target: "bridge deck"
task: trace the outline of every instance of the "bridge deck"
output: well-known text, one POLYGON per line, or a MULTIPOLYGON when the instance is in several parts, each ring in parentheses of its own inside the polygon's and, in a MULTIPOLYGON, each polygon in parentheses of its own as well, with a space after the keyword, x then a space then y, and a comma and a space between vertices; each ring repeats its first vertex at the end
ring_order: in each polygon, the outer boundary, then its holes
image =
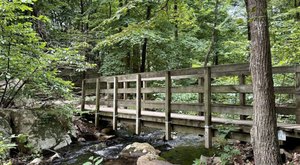
MULTIPOLYGON (((205 117, 203 116, 188 115, 186 114, 171 113, 171 117, 174 122, 170 122, 174 125, 179 125, 185 127, 194 127, 199 128, 204 127, 205 117)), ((212 126, 221 125, 231 125, 237 128, 236 130, 249 134, 252 126, 252 120, 244 120, 228 119, 217 117, 212 117, 212 126)), ((299 138, 300 134, 300 124, 277 123, 278 129, 285 132, 287 137, 294 137, 299 138)), ((154 121, 160 123, 164 123, 165 112, 148 111, 143 110, 141 113, 141 121, 154 121)), ((136 110, 130 109, 118 108, 118 117, 121 121, 121 119, 131 119, 134 123, 136 112, 136 110)), ((101 106, 99 113, 102 118, 108 120, 112 120, 113 112, 113 107, 101 106)), ((95 109, 95 105, 86 105, 86 109, 93 113, 95 109)), ((181 129, 181 132, 184 132, 184 130, 181 129)), ((188 129, 187 132, 191 132, 188 129)), ((203 132, 199 132, 200 135, 203 132)), ((198 132, 193 132, 196 133, 198 132)))
MULTIPOLYGON (((164 129, 166 133, 166 140, 170 139, 171 131, 191 132, 205 135, 205 145, 208 149, 211 145, 211 139, 217 131, 218 125, 233 125, 234 129, 231 133, 240 134, 239 136, 233 136, 232 139, 248 137, 251 129, 252 124, 252 120, 244 120, 249 116, 253 116, 253 109, 251 101, 251 96, 253 93, 249 68, 249 64, 225 65, 213 66, 202 68, 194 68, 157 72, 139 73, 126 75, 106 76, 90 79, 84 79, 82 85, 82 95, 81 110, 90 109, 96 111, 95 120, 96 127, 100 120, 112 120, 113 129, 117 129, 117 122, 129 122, 136 125, 136 134, 140 133, 142 126, 147 126, 164 129), (178 95, 183 97, 186 92, 198 98, 193 98, 193 103, 187 101, 178 103, 177 100, 172 100, 178 95), (213 117, 213 113, 224 114, 239 115, 241 120, 234 120, 230 119, 213 117), (220 84, 219 82, 229 77, 234 78, 229 82, 220 84), (200 116, 184 115, 191 112, 195 114, 203 113, 207 116, 200 116), (214 95, 224 96, 224 100, 215 100, 214 95), (142 109, 161 110, 164 112, 145 111, 142 109), (188 112, 184 114, 173 113, 177 111, 188 112)), ((278 123, 278 129, 282 140, 287 139, 284 137, 294 137, 300 139, 300 65, 288 66, 273 67, 273 74, 285 76, 288 74, 289 80, 285 83, 275 84, 274 89, 275 94, 285 96, 275 109, 278 115, 287 115, 295 117, 295 124, 290 124, 278 123)))

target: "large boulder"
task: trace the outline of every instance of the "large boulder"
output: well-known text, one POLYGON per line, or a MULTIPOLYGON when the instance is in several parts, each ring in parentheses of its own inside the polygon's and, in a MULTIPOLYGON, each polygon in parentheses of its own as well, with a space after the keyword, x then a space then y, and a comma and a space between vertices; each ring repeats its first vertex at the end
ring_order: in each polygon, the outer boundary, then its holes
POLYGON ((1 136, 4 140, 5 139, 9 138, 12 134, 12 129, 9 122, 8 121, 8 120, 0 116, 0 138, 1 136))
POLYGON ((155 154, 148 153, 148 154, 142 156, 138 158, 137 163, 137 165, 173 165, 173 164, 166 161, 164 159, 159 156, 155 154))
POLYGON ((132 144, 128 145, 121 151, 120 156, 125 157, 139 157, 143 155, 145 155, 149 153, 155 155, 159 154, 160 152, 160 151, 155 149, 154 147, 147 143, 141 143, 135 142, 132 144))
POLYGON ((63 113, 54 112, 58 110, 31 110, 20 109, 16 110, 1 110, 0 116, 7 118, 11 123, 12 128, 13 132, 12 133, 17 135, 22 134, 27 136, 27 140, 25 145, 21 144, 22 145, 33 151, 40 151, 46 149, 58 149, 68 145, 72 142, 70 135, 71 130, 73 130, 71 124, 70 118, 63 113))
MULTIPOLYGON (((9 122, 4 118, 0 116, 0 142, 1 142, 5 144, 9 144, 11 143, 11 139, 10 138, 12 134, 12 128, 10 126, 9 122)), ((0 151, 0 156, 7 157, 9 154, 8 150, 2 150, 4 151, 0 151)), ((1 143, 0 144, 1 146, 1 143)))
POLYGON ((154 147, 147 143, 140 143, 136 142, 127 146, 121 151, 120 156, 127 159, 133 158, 137 158, 137 165, 172 165, 172 164, 166 161, 158 155, 160 152, 160 151, 155 149, 154 147))

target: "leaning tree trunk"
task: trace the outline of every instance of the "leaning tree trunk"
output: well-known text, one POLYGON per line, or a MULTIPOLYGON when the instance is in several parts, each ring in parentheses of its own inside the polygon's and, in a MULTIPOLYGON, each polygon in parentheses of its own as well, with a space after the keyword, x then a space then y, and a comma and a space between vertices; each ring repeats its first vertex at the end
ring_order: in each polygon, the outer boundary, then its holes
POLYGON ((252 142, 254 153, 255 164, 260 165, 277 165, 281 164, 278 141, 277 136, 277 127, 275 107, 275 100, 273 83, 272 76, 272 70, 270 46, 269 33, 268 29, 267 6, 267 0, 248 0, 248 8, 250 20, 251 40, 251 53, 250 66, 253 84, 254 102, 253 101, 254 116, 252 132, 252 142))

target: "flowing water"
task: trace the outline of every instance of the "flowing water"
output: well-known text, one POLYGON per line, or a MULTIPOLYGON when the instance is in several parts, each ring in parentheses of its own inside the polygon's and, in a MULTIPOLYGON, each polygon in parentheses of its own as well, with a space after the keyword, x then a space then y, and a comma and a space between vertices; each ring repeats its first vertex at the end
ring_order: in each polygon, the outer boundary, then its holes
POLYGON ((73 165, 80 165, 88 161, 91 156, 104 158, 104 165, 121 165, 125 164, 127 165, 136 164, 136 159, 126 159, 119 157, 119 154, 122 149, 128 145, 134 142, 146 142, 152 145, 157 149, 161 151, 161 157, 165 158, 168 161, 175 164, 190 165, 195 159, 200 157, 201 154, 208 156, 212 154, 202 146, 203 142, 203 137, 195 135, 172 134, 173 140, 167 141, 163 140, 164 131, 160 130, 148 130, 144 132, 139 136, 134 135, 127 131, 123 130, 119 130, 116 138, 108 140, 104 142, 93 141, 87 142, 82 142, 78 144, 73 144, 67 147, 60 150, 59 153, 61 154, 62 158, 55 160, 53 164, 56 165, 64 164, 73 165))

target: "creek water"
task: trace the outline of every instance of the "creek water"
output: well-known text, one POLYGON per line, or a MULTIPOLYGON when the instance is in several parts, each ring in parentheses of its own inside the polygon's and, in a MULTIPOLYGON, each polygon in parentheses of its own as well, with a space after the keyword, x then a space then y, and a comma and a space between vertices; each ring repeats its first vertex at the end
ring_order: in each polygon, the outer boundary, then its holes
POLYGON ((66 164, 71 165, 80 165, 88 161, 89 157, 93 156, 96 157, 102 157, 104 160, 104 165, 127 165, 136 164, 136 159, 126 159, 119 156, 119 154, 123 148, 130 144, 134 142, 146 142, 152 145, 157 149, 161 151, 160 156, 170 162, 174 164, 191 165, 195 159, 200 157, 200 155, 205 155, 210 156, 213 151, 206 150, 203 146, 203 137, 197 135, 187 134, 172 134, 173 140, 167 141, 163 140, 164 131, 160 130, 149 130, 142 132, 140 136, 133 135, 133 134, 126 130, 118 130, 116 138, 111 139, 103 142, 95 141, 83 142, 75 144, 72 144, 58 151, 62 158, 54 160, 53 165, 62 165, 66 164))

